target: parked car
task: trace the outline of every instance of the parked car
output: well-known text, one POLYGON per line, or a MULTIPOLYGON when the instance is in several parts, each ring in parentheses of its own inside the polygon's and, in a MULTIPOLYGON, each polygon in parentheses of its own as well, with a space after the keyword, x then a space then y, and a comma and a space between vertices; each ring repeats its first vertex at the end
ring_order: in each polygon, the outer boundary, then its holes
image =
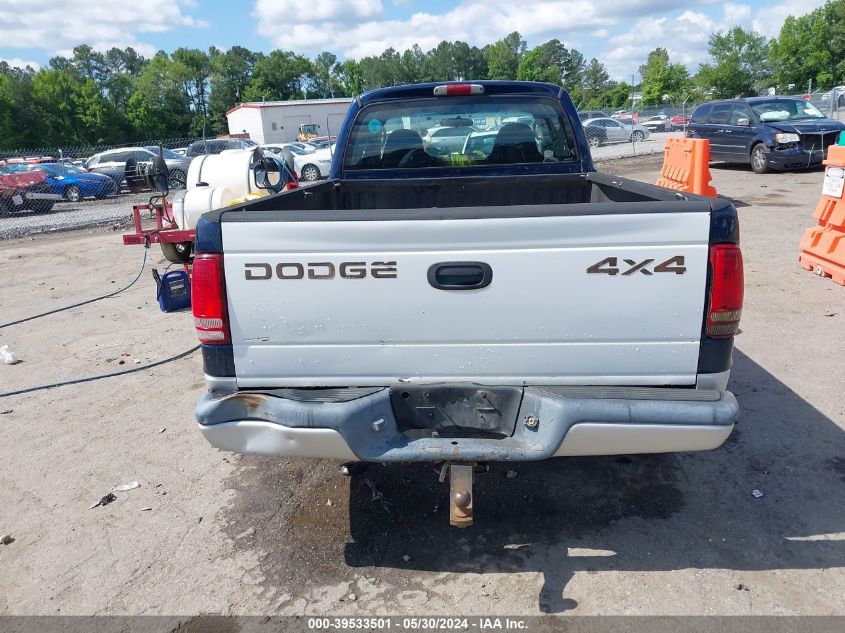
POLYGON ((651 132, 667 132, 673 130, 673 125, 669 116, 667 115, 657 115, 646 118, 640 125, 646 128, 651 132))
POLYGON ((674 129, 684 129, 688 124, 690 120, 690 117, 685 115, 675 115, 670 117, 671 124, 674 129))
POLYGON ((822 94, 821 99, 822 104, 826 106, 832 102, 833 102, 835 108, 840 109, 845 107, 845 86, 841 85, 833 88, 829 91, 822 94))
MULTIPOLYGON (((153 161, 159 154, 159 146, 147 146, 145 147, 131 147, 109 150, 95 154, 85 162, 85 167, 88 171, 109 176, 114 181, 116 192, 125 185, 125 169, 127 161, 133 158, 139 163, 153 161)), ((161 151, 169 171, 170 190, 185 189, 187 172, 190 164, 190 159, 164 147, 161 151)))
POLYGON ((290 143, 274 143, 264 144, 259 146, 274 153, 279 153, 286 149, 295 155, 302 155, 312 153, 318 149, 308 143, 302 142, 294 142, 290 143))
POLYGON ((472 121, 463 119, 443 120, 440 125, 429 128, 422 137, 428 153, 433 156, 447 156, 452 153, 461 151, 468 136, 477 130, 471 125, 472 121))
POLYGON ((491 153, 498 135, 498 128, 488 130, 472 132, 467 136, 463 147, 461 153, 468 157, 482 159, 487 158, 491 153))
POLYGON ((16 211, 29 210, 46 213, 52 210, 55 202, 61 200, 61 196, 52 192, 46 182, 47 174, 43 171, 12 171, 7 165, 0 165, 0 217, 4 217, 16 211))
POLYGON ((295 171, 301 181, 311 182, 323 179, 327 177, 331 167, 333 157, 333 153, 335 144, 331 144, 329 147, 317 150, 311 153, 294 156, 295 171))
POLYGON ((584 129, 590 146, 597 147, 604 144, 620 142, 640 142, 649 137, 650 133, 648 128, 638 125, 631 125, 619 120, 608 118, 589 119, 583 122, 584 129))
POLYGON ((610 115, 609 119, 610 118, 631 124, 638 122, 638 113, 630 111, 624 110, 619 110, 610 115))
POLYGON ((337 138, 336 136, 320 136, 310 139, 304 143, 318 149, 323 149, 327 147, 332 143, 336 142, 337 138))
POLYGON ((791 97, 755 97, 751 98, 723 100, 706 103, 696 109, 687 128, 686 135, 695 138, 704 138, 710 142, 710 160, 750 164, 753 171, 761 174, 771 170, 801 169, 820 165, 825 157, 829 146, 836 143, 845 124, 828 118, 811 103, 803 99, 791 97))
POLYGON ((608 114, 606 112, 599 110, 584 110, 578 112, 578 116, 580 121, 585 121, 589 119, 600 118, 608 118, 608 114))
POLYGON ((737 209, 728 198, 688 199, 671 190, 596 171, 576 112, 567 92, 557 85, 508 81, 394 86, 364 93, 349 105, 328 182, 204 214, 198 225, 192 282, 193 312, 208 390, 195 407, 200 432, 218 449, 280 457, 328 458, 363 463, 441 462, 440 475, 450 480, 448 517, 454 526, 466 527, 484 503, 500 503, 507 490, 488 486, 475 497, 472 486, 475 463, 543 460, 552 457, 711 450, 731 435, 740 408, 728 387, 733 343, 742 310, 743 280, 737 209), (428 153, 416 128, 418 112, 431 111, 449 117, 456 107, 473 119, 489 112, 502 119, 515 110, 532 112, 535 126, 509 122, 500 129, 488 160, 475 163, 448 160, 428 153), (548 129, 553 139, 546 156, 538 151, 538 128, 548 129), (388 135, 370 121, 395 121, 388 135))
POLYGON ((52 193, 58 194, 64 199, 76 203, 86 197, 103 198, 115 192, 114 181, 108 176, 100 173, 88 172, 82 168, 71 164, 61 163, 40 163, 17 167, 15 171, 43 171, 46 175, 45 182, 52 193))
POLYGON ((205 139, 193 142, 187 149, 185 156, 189 158, 193 158, 197 156, 211 154, 219 154, 225 150, 234 149, 247 149, 259 146, 256 142, 248 139, 205 139))

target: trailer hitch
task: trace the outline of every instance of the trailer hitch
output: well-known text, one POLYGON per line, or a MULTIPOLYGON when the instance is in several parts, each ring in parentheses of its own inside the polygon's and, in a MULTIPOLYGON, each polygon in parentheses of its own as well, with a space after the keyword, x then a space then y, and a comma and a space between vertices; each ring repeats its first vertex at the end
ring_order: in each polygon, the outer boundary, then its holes
POLYGON ((440 472, 440 480, 443 481, 448 473, 450 486, 450 525, 460 528, 465 528, 473 525, 473 485, 475 464, 467 462, 447 462, 442 465, 440 472))

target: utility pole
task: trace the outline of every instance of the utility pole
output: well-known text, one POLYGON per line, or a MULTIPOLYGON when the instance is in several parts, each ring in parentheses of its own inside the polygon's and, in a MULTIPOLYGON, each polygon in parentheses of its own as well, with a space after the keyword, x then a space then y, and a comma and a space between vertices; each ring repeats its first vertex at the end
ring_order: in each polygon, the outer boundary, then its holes
POLYGON ((632 73, 631 78, 632 78, 631 87, 631 109, 633 115, 634 104, 635 86, 635 74, 632 73))

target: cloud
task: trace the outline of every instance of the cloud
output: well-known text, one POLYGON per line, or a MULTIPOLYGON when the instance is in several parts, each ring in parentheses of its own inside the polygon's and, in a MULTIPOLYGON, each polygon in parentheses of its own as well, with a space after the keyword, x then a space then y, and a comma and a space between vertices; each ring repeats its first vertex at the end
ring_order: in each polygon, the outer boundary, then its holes
MULTIPOLYGON (((555 37, 565 40, 592 31, 607 36, 609 29, 636 16, 673 9, 677 3, 667 0, 527 0, 517 3, 492 3, 487 0, 459 0, 453 8, 442 13, 417 12, 403 19, 381 19, 383 8, 379 0, 356 0, 350 3, 339 0, 322 0, 318 17, 313 16, 306 6, 293 0, 257 0, 254 11, 260 34, 270 39, 274 47, 289 48, 294 41, 298 51, 313 53, 326 49, 337 51, 346 57, 357 58, 380 53, 391 46, 400 51, 418 43, 423 49, 433 48, 442 40, 461 40, 476 45, 485 45, 517 30, 532 43, 555 37), (279 9, 281 5, 290 6, 287 10, 279 9)), ((697 0, 696 5, 710 0, 697 0)))
POLYGON ((163 32, 181 28, 193 28, 206 26, 205 22, 186 14, 182 9, 195 7, 195 0, 147 0, 138 5, 118 0, 103 0, 93 3, 89 0, 4 0, 0 6, 0 42, 19 48, 35 48, 62 55, 70 54, 74 46, 84 42, 98 50, 105 50, 115 46, 122 48, 130 46, 145 55, 152 55, 156 49, 138 38, 138 34, 163 32))
POLYGON ((825 3, 825 0, 805 0, 798 5, 792 1, 776 3, 758 11, 755 16, 752 22, 753 28, 759 32, 769 37, 777 36, 786 17, 792 15, 797 17, 811 12, 825 3))
POLYGON ((664 17, 656 19, 645 18, 640 20, 627 32, 610 38, 609 45, 598 58, 605 63, 612 78, 630 80, 631 73, 636 72, 641 64, 645 62, 649 52, 658 47, 667 48, 671 61, 682 63, 688 66, 696 66, 706 57, 707 43, 710 33, 718 29, 719 25, 705 13, 688 10, 673 18, 664 17))
POLYGON ((349 20, 356 21, 360 19, 377 17, 381 15, 384 10, 381 0, 322 0, 311 3, 298 0, 257 0, 254 13, 263 22, 259 26, 259 32, 268 26, 265 22, 270 23, 273 29, 286 22, 300 25, 328 21, 349 20))
POLYGON ((24 60, 18 57, 10 58, 4 58, 0 57, 0 62, 4 62, 12 67, 23 69, 31 67, 36 70, 40 69, 40 64, 34 61, 28 60, 24 60))
POLYGON ((726 31, 735 26, 751 28, 768 37, 777 36, 785 18, 789 15, 803 15, 824 4, 824 0, 808 0, 799 6, 790 0, 754 9, 751 5, 728 2, 721 5, 721 15, 687 9, 677 16, 654 19, 645 18, 638 21, 628 31, 611 37, 599 57, 606 65, 611 77, 630 81, 630 77, 645 60, 649 52, 658 47, 667 48, 671 61, 683 63, 694 73, 700 64, 708 60, 707 46, 710 33, 726 31))

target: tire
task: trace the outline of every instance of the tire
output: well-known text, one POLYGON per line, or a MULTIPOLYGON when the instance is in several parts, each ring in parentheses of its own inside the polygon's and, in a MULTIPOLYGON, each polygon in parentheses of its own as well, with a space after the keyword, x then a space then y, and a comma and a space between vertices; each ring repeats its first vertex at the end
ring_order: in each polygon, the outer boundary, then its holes
POLYGON ((66 187, 63 193, 63 198, 68 201, 73 202, 80 202, 83 197, 81 192, 78 186, 74 185, 70 185, 66 187))
POLYGON ((752 171, 758 174, 764 174, 768 172, 769 168, 764 145, 763 143, 758 143, 752 147, 750 155, 750 160, 752 171))
POLYGON ((176 243, 170 242, 161 242, 160 245, 163 256, 169 261, 173 263, 187 263, 190 261, 191 257, 193 242, 180 242, 176 243))
POLYGON ((169 177, 169 181, 168 186, 171 191, 185 189, 186 185, 186 174, 181 170, 175 170, 170 172, 169 177))
POLYGON ((55 202, 52 200, 36 200, 32 202, 31 209, 35 212, 40 214, 44 214, 52 212, 55 202))
POLYGON ((588 143, 590 147, 596 148, 601 146, 602 144, 601 138, 595 135, 588 137, 588 143))
POLYGON ((321 174, 319 169, 316 165, 310 164, 306 164, 302 169, 301 180, 311 182, 321 179, 321 174))
POLYGON ((13 205, 8 201, 0 198, 0 218, 7 217, 11 215, 13 209, 13 205))
POLYGON ((837 101, 837 108, 840 109, 844 107, 845 107, 845 95, 840 94, 837 101))
POLYGON ((188 263, 191 258, 193 243, 191 242, 180 242, 176 243, 170 242, 161 242, 160 245, 163 256, 169 261, 173 263, 188 263))
POLYGON ((632 137, 631 138, 633 142, 642 142, 644 139, 644 135, 642 131, 637 130, 632 133, 632 137))

